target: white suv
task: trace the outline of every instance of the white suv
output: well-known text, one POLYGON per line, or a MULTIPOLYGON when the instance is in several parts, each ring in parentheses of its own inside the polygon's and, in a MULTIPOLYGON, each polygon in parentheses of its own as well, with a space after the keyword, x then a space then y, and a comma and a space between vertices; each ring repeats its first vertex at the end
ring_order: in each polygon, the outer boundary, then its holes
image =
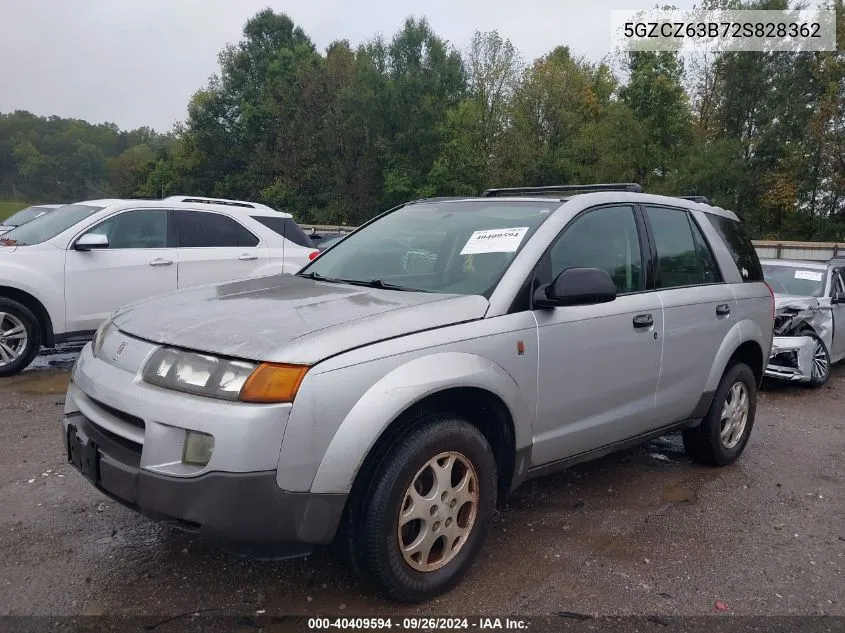
POLYGON ((152 296, 207 283, 216 283, 280 273, 295 273, 306 264, 315 248, 291 216, 257 203, 186 196, 172 196, 163 200, 94 200, 67 205, 0 236, 0 376, 11 376, 27 367, 41 347, 89 338, 114 309, 152 296))

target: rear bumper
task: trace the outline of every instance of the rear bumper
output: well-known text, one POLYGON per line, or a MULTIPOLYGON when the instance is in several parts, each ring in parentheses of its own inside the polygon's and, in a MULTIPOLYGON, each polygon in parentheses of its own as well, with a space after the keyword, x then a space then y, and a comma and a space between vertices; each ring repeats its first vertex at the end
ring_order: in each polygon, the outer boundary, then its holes
POLYGON ((245 473, 211 472, 195 477, 172 477, 140 469, 141 447, 96 425, 80 413, 65 415, 63 422, 64 437, 69 462, 106 495, 152 519, 169 523, 216 541, 238 545, 292 545, 291 555, 307 554, 313 544, 329 544, 333 540, 345 505, 346 495, 285 492, 277 486, 275 470, 245 473))
POLYGON ((804 336, 793 336, 785 337, 775 336, 773 340, 772 349, 768 365, 764 375, 769 378, 798 382, 807 382, 811 380, 813 361, 814 342, 812 338, 804 336))

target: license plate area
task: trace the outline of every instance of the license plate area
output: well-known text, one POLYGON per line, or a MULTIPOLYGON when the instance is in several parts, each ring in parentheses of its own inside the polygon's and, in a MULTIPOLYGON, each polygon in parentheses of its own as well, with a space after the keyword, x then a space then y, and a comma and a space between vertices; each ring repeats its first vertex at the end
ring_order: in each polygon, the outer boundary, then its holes
POLYGON ((83 474, 89 481, 95 485, 99 483, 99 449, 97 444, 90 438, 89 438, 73 424, 69 424, 67 428, 67 435, 66 439, 67 447, 68 462, 83 474))

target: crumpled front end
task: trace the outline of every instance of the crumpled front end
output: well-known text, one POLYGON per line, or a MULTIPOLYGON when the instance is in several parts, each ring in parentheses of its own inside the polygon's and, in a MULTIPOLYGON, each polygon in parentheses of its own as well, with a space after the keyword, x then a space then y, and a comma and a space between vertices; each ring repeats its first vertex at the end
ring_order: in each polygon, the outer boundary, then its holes
POLYGON ((774 328, 774 337, 770 359, 765 374, 769 378, 801 382, 811 381, 816 341, 805 333, 811 331, 822 340, 829 349, 832 341, 833 321, 831 307, 812 297, 776 296, 776 314, 774 328))
POLYGON ((801 382, 807 382, 811 380, 815 342, 810 336, 774 336, 772 350, 769 362, 765 372, 766 377, 782 380, 801 382))

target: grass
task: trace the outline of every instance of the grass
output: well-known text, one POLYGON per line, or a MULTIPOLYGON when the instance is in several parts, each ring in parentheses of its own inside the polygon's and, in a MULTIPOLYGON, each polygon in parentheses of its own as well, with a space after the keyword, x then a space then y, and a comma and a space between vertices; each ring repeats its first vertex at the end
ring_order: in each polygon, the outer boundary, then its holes
POLYGON ((0 221, 4 220, 19 210, 31 205, 27 203, 0 201, 0 221))

